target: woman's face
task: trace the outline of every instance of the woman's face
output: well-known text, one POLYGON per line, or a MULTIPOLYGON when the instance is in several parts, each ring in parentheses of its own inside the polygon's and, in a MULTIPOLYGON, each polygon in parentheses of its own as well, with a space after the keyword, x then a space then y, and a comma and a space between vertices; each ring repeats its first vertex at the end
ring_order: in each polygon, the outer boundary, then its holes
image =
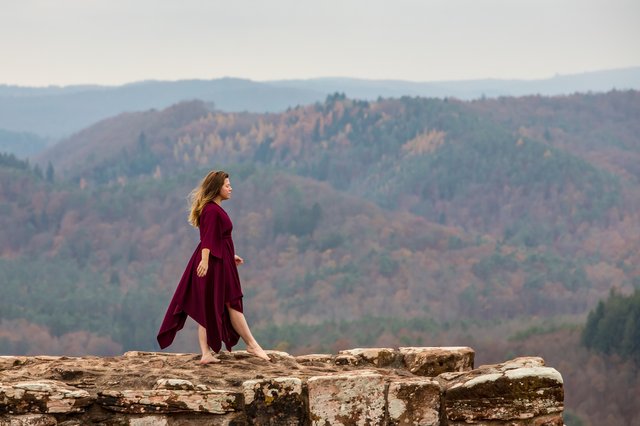
POLYGON ((222 200, 227 200, 231 198, 232 192, 232 187, 231 187, 229 178, 226 178, 223 185, 220 190, 219 194, 222 200))

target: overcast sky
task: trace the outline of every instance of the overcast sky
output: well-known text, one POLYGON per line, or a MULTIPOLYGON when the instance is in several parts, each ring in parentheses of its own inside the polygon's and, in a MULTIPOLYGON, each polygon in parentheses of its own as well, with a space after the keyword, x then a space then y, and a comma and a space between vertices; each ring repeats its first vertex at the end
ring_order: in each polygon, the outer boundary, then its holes
POLYGON ((93 83, 116 84, 144 80, 212 79, 227 76, 264 80, 336 76, 424 81, 490 78, 538 79, 552 76, 640 65, 640 1, 634 0, 286 0, 3 0, 0 10, 0 83, 37 86, 93 83))

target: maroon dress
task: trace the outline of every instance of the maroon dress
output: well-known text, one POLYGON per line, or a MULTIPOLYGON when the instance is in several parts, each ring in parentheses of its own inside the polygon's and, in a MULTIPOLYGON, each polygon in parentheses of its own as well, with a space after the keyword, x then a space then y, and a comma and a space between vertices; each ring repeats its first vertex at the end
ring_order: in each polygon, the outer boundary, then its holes
POLYGON ((241 285, 234 256, 235 252, 231 235, 232 229, 232 222, 223 208, 214 202, 205 205, 200 216, 200 241, 193 254, 179 283, 166 313, 157 338, 162 350, 172 343, 177 332, 182 329, 188 315, 207 330, 207 343, 216 353, 220 351, 223 341, 228 351, 238 342, 240 337, 231 325, 227 305, 238 311, 243 313, 241 285), (197 277, 197 267, 202 258, 201 251, 204 247, 210 250, 208 270, 204 277, 197 277))

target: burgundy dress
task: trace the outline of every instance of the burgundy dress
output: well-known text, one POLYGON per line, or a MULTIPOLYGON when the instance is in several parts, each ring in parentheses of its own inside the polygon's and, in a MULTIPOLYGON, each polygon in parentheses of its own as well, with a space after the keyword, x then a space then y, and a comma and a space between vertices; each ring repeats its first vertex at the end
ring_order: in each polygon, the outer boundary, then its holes
POLYGON ((173 341, 177 332, 183 328, 187 315, 194 319, 197 323, 206 328, 208 344, 216 353, 220 351, 223 341, 228 351, 238 342, 240 337, 231 325, 227 304, 237 311, 243 312, 241 285, 234 257, 235 253, 231 235, 232 229, 232 222, 223 208, 214 202, 205 205, 200 216, 200 241, 191 258, 173 296, 158 334, 157 339, 162 349, 168 347, 173 341), (210 251, 208 270, 204 277, 197 277, 197 267, 201 259, 201 251, 207 247, 210 251))

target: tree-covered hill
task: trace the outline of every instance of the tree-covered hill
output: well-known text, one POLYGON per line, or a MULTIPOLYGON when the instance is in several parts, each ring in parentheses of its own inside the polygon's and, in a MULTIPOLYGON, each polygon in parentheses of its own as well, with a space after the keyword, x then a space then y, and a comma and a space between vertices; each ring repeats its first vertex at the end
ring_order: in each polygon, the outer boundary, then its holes
MULTIPOLYGON (((362 102, 335 94, 322 103, 292 109, 280 114, 221 113, 209 111, 201 102, 181 103, 165 110, 126 114, 97 124, 51 149, 41 160, 54 163, 56 180, 52 183, 26 171, 3 170, 4 230, 3 254, 19 267, 3 267, 15 282, 32 257, 68 265, 59 272, 73 274, 59 279, 76 289, 78 277, 90 275, 94 281, 86 288, 101 288, 114 299, 107 305, 115 319, 128 310, 123 298, 147 292, 155 297, 142 297, 150 305, 137 311, 152 319, 170 294, 198 235, 185 225, 185 196, 210 167, 226 167, 232 170, 236 197, 228 206, 236 223, 238 246, 250 261, 242 271, 249 301, 261 301, 251 313, 256 324, 316 324, 326 320, 352 320, 373 314, 387 317, 492 320, 544 315, 583 315, 614 286, 631 289, 638 273, 638 213, 632 208, 637 192, 629 178, 532 132, 525 132, 510 119, 492 117, 475 102, 411 98, 362 102)), ((577 120, 586 105, 635 105, 633 93, 613 92, 605 95, 577 97, 577 112, 572 116, 564 98, 558 100, 568 122, 577 120)), ((137 345, 137 339, 94 325, 89 331, 104 334, 126 347, 137 345)), ((634 113, 613 114, 620 135, 624 126, 635 129, 634 113)), ((141 335, 150 346, 155 321, 140 320, 141 335)), ((41 318, 13 308, 13 318, 41 318)), ((537 111, 521 99, 485 102, 508 102, 537 111)), ((54 334, 72 331, 63 327, 54 334)))
MULTIPOLYGON (((187 194, 212 167, 230 170, 235 198, 224 205, 233 219, 235 248, 247 260, 240 270, 248 317, 260 341, 293 352, 333 351, 355 345, 462 344, 495 349, 496 361, 522 353, 540 332, 530 325, 545 320, 544 333, 582 327, 589 311, 615 287, 630 294, 640 283, 640 189, 637 183, 638 116, 640 97, 636 91, 552 98, 534 97, 473 101, 409 98, 356 101, 336 93, 323 102, 269 114, 212 112, 203 102, 180 103, 164 110, 122 114, 89 127, 45 152, 34 165, 9 155, 0 156, 0 353, 117 353, 126 349, 156 349, 155 334, 180 275, 198 240, 198 232, 187 224, 187 194)), ((185 329, 171 350, 194 351, 193 336, 185 329)))
MULTIPOLYGON (((103 124, 91 128, 62 143, 41 158, 55 162, 68 179, 100 185, 141 175, 168 174, 210 164, 247 164, 276 167, 288 173, 328 182, 336 189, 366 198, 387 209, 408 211, 438 223, 461 227, 474 232, 490 233, 513 243, 532 247, 556 242, 569 233, 576 234, 581 227, 594 225, 608 227, 614 215, 624 219, 624 212, 632 213, 640 201, 631 163, 627 169, 610 167, 595 154, 585 155, 579 148, 548 140, 544 129, 557 133, 554 126, 527 131, 523 120, 490 116, 476 104, 445 100, 405 98, 372 102, 353 101, 336 94, 324 103, 295 108, 281 114, 230 114, 207 112, 201 103, 185 103, 166 111, 130 114, 117 121, 121 126, 103 124), (175 122, 174 115, 179 115, 184 121, 175 122)), ((627 105, 637 108, 639 96, 633 92, 613 92, 606 95, 579 97, 574 115, 570 114, 563 98, 556 100, 571 124, 567 131, 578 127, 581 116, 592 127, 596 116, 583 114, 584 103, 602 109, 602 104, 626 111, 604 117, 607 136, 626 135, 620 143, 633 149, 637 114, 621 107, 627 105)), ((599 152, 610 152, 607 143, 598 140, 599 152)), ((518 105, 524 101, 515 98, 511 109, 528 109, 518 105)), ((549 112, 543 108, 539 120, 543 121, 549 112)))
POLYGON ((558 148, 567 150, 599 166, 637 183, 640 176, 640 92, 636 91, 616 91, 603 95, 578 95, 550 97, 532 96, 517 98, 503 98, 472 102, 467 105, 489 119, 525 136, 529 136, 545 142, 558 148))
MULTIPOLYGON (((510 319, 540 315, 579 314, 588 309, 594 289, 585 260, 564 258, 550 249, 519 247, 432 222, 408 212, 386 210, 371 202, 333 189, 329 184, 267 168, 237 165, 230 168, 235 188, 234 199, 226 206, 235 222, 237 248, 248 261, 242 270, 247 302, 253 305, 250 316, 257 325, 302 323, 316 324, 326 320, 352 320, 369 315, 404 318, 416 317, 441 321, 510 319)), ((197 241, 197 232, 186 224, 186 195, 207 170, 201 168, 167 177, 142 177, 110 186, 83 186, 70 182, 50 183, 28 169, 0 168, 4 214, 0 219, 4 234, 2 272, 4 304, 0 309, 4 319, 22 319, 48 327, 55 336, 82 330, 106 336, 124 347, 152 347, 158 319, 197 241)))
MULTIPOLYGON (((405 213, 393 214, 370 203, 333 190, 329 185, 275 171, 231 167, 236 193, 228 207, 237 228, 236 245, 248 262, 242 271, 247 298, 255 304, 251 316, 257 324, 318 323, 325 319, 353 319, 366 315, 454 317, 466 278, 472 274, 468 257, 480 258, 494 246, 491 241, 476 243, 460 232, 405 213), (428 276, 424 275, 424 265, 432 265, 428 276), (454 263, 462 263, 457 271, 454 263), (438 277, 447 275, 440 283, 438 277)), ((0 266, 4 294, 1 310, 4 319, 23 319, 48 327, 54 335, 84 330, 111 338, 125 347, 152 346, 158 314, 168 299, 197 240, 197 232, 186 224, 186 194, 205 171, 201 169, 161 180, 150 178, 111 187, 82 187, 70 184, 51 184, 28 169, 1 167, 2 202, 3 256, 0 266), (138 330, 133 338, 121 330, 138 330)))

